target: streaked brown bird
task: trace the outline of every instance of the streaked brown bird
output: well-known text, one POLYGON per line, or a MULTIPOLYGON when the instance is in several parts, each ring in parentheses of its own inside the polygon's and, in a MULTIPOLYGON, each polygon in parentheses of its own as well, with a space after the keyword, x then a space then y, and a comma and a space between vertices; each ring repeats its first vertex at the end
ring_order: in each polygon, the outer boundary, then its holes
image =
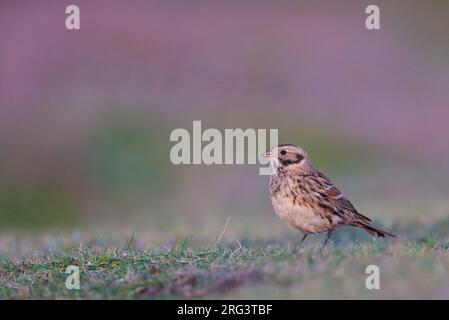
POLYGON ((276 214, 285 222, 304 233, 303 237, 299 244, 298 249, 309 234, 328 232, 322 248, 326 246, 334 230, 342 226, 352 226, 360 228, 377 237, 394 236, 393 234, 375 228, 369 218, 359 213, 352 204, 333 184, 325 175, 314 168, 306 151, 300 147, 292 144, 280 144, 263 155, 269 159, 273 172, 270 178, 270 196, 276 214))

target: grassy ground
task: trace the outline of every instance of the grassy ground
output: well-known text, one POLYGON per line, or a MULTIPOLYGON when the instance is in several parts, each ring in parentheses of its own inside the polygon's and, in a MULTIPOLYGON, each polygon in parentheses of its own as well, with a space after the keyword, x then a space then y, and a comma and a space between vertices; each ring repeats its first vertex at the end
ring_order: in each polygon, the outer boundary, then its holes
POLYGON ((337 232, 334 240, 324 252, 320 250, 321 237, 309 238, 300 252, 296 250, 296 238, 288 237, 268 240, 244 239, 222 242, 216 245, 212 242, 185 239, 176 243, 152 244, 140 248, 136 247, 134 239, 123 241, 121 245, 113 245, 110 241, 98 240, 85 243, 58 245, 50 249, 35 251, 16 257, 2 254, 0 262, 0 299, 44 299, 48 298, 115 299, 226 298, 284 298, 288 299, 319 298, 449 298, 449 256, 446 232, 449 225, 448 218, 431 225, 421 226, 414 224, 398 229, 393 227, 393 231, 408 236, 394 240, 372 240, 352 228, 337 232), (69 265, 79 266, 81 273, 81 289, 69 290, 64 286, 67 276, 64 272, 69 265), (373 264, 380 267, 380 290, 366 290, 366 267, 373 264))

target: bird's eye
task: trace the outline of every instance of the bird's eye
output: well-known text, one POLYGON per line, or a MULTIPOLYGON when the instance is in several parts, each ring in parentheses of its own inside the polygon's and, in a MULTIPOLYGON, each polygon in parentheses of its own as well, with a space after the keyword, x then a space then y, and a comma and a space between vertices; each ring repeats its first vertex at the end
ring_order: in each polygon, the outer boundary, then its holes
POLYGON ((283 155, 284 155, 288 152, 285 150, 281 150, 280 154, 283 155))

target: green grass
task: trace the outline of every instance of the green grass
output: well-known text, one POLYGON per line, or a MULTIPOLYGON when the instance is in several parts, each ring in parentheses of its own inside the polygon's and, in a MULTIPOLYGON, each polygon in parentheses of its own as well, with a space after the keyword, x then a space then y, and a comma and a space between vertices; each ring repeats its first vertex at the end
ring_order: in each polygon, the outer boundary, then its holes
POLYGON ((99 240, 32 251, 19 257, 5 254, 0 255, 0 299, 128 299, 247 298, 251 299, 280 298, 293 299, 316 298, 361 298, 365 299, 410 298, 449 298, 449 260, 448 243, 418 234, 405 240, 381 240, 373 241, 369 238, 359 236, 359 241, 348 241, 348 230, 337 233, 335 240, 324 252, 319 249, 322 238, 308 239, 300 253, 296 249, 296 239, 286 238, 265 240, 251 239, 234 240, 215 246, 211 243, 186 239, 175 244, 150 244, 142 248, 136 248, 133 240, 125 241, 120 245, 114 246, 106 241, 99 240), (381 273, 381 290, 367 290, 365 286, 365 268, 371 264, 378 265, 381 273), (81 289, 69 291, 65 286, 66 276, 65 271, 68 265, 77 265, 81 272, 81 289))

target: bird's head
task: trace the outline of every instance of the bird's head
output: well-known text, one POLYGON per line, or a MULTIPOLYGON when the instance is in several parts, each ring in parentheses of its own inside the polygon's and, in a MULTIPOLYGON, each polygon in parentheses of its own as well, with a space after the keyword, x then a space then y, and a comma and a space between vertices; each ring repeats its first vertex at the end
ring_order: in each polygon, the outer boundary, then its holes
POLYGON ((298 174, 305 174, 313 170, 313 168, 308 155, 306 151, 302 148, 298 146, 291 144, 281 144, 264 153, 263 156, 269 159, 271 165, 275 171, 279 169, 289 169, 297 171, 298 174))

